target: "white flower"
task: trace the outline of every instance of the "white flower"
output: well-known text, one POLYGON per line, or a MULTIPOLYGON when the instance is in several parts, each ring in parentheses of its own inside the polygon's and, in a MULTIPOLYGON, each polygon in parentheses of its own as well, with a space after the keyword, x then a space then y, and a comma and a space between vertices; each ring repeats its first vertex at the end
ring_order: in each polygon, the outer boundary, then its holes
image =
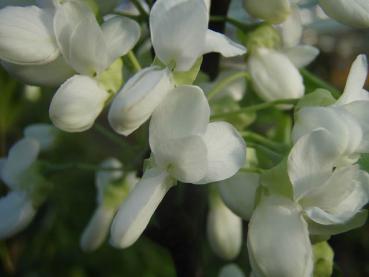
POLYGON ((225 260, 231 260, 237 257, 241 251, 242 241, 242 220, 231 211, 223 202, 215 191, 210 194, 210 207, 207 219, 207 234, 210 245, 215 254, 221 258, 225 260))
POLYGON ((287 166, 288 175, 292 186, 292 194, 291 199, 273 194, 263 197, 261 201, 256 208, 249 225, 248 242, 249 255, 254 276, 311 276, 313 264, 311 245, 308 234, 328 237, 335 234, 350 230, 364 224, 367 215, 360 210, 369 201, 369 174, 359 169, 358 165, 352 165, 336 167, 337 161, 340 157, 340 143, 325 129, 317 129, 300 138, 293 147, 288 157, 287 166))
POLYGON ((0 170, 1 178, 11 191, 5 196, 0 198, 0 239, 5 239, 24 229, 32 220, 36 213, 36 208, 34 205, 32 198, 32 184, 28 184, 26 174, 36 160, 40 149, 40 145, 35 139, 25 138, 15 144, 10 150, 7 158, 0 161, 0 170))
POLYGON ((291 12, 291 7, 290 0, 277 0, 273 1, 265 0, 244 0, 244 6, 247 12, 254 17, 262 19, 274 24, 280 23, 284 21, 288 16, 291 12))
POLYGON ((254 277, 260 277, 264 276, 273 277, 282 276, 287 277, 308 277, 312 276, 313 268, 313 258, 312 247, 310 242, 307 224, 303 218, 298 205, 287 198, 273 195, 263 199, 256 209, 250 221, 248 235, 248 247, 249 257, 254 277))
POLYGON ((54 21, 54 29, 57 41, 66 62, 77 72, 85 76, 77 75, 67 80, 59 89, 53 99, 50 108, 50 116, 54 124, 58 127, 66 131, 75 132, 80 132, 86 130, 92 126, 95 120, 104 107, 106 102, 111 95, 101 88, 95 79, 102 73, 118 58, 126 54, 136 43, 140 35, 140 29, 137 23, 129 19, 121 17, 113 17, 109 19, 100 27, 93 13, 85 6, 76 2, 67 2, 57 7, 55 12, 54 21))
POLYGON ((138 72, 133 78, 134 81, 128 83, 118 94, 114 100, 109 115, 111 126, 119 133, 128 135, 138 128, 141 124, 147 120, 155 109, 163 100, 170 89, 174 87, 170 70, 177 72, 189 71, 195 64, 198 59, 204 54, 211 52, 220 52, 223 56, 230 57, 244 54, 247 50, 242 46, 233 42, 222 34, 212 31, 208 29, 209 14, 206 3, 202 0, 190 0, 186 1, 180 0, 160 0, 155 2, 150 14, 150 27, 152 43, 156 55, 165 68, 160 71, 155 67, 151 67, 138 72), (156 93, 155 90, 160 90, 160 93, 156 93), (137 95, 137 90, 139 90, 139 98, 137 95), (136 83, 140 80, 140 84, 136 83))
POLYGON ((360 153, 369 153, 369 139, 368 135, 369 127, 367 120, 368 117, 369 93, 363 89, 367 74, 367 63, 365 55, 359 55, 353 64, 350 71, 344 92, 337 101, 333 105, 324 107, 305 107, 300 109, 295 116, 295 124, 292 135, 295 142, 301 137, 318 127, 328 130, 331 134, 340 143, 341 159, 341 164, 352 163, 358 160, 360 153))
POLYGON ((138 180, 132 172, 130 173, 123 179, 123 175, 122 164, 117 159, 111 158, 102 162, 100 165, 102 169, 96 173, 97 201, 97 206, 91 219, 84 231, 81 238, 81 248, 85 251, 94 251, 103 243, 107 236, 113 218, 120 204, 138 180))
POLYGON ((327 15, 340 22, 348 25, 353 27, 364 28, 369 27, 369 3, 364 0, 319 0, 320 5, 327 14, 327 15))
POLYGON ((283 54, 271 49, 259 48, 255 54, 251 55, 248 64, 253 83, 258 94, 262 98, 267 101, 271 101, 279 99, 298 98, 302 97, 304 93, 304 89, 303 80, 298 70, 287 57, 283 54))
POLYGON ((150 124, 150 132, 149 139, 152 152, 152 158, 155 164, 153 168, 146 170, 141 180, 135 187, 120 208, 114 220, 111 233, 111 241, 114 246, 121 247, 128 247, 136 241, 146 227, 155 210, 171 186, 175 185, 177 180, 186 183, 203 184, 222 180, 230 177, 235 174, 244 163, 246 154, 244 141, 237 132, 230 124, 223 122, 209 122, 210 109, 203 92, 200 88, 193 86, 180 86, 169 93, 165 99, 154 112, 150 124))

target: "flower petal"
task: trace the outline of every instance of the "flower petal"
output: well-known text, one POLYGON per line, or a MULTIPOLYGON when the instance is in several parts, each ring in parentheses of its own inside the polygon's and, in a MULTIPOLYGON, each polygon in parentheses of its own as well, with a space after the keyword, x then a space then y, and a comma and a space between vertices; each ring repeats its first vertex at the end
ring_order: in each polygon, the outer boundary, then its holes
POLYGON ((20 180, 22 177, 22 173, 24 173, 36 160, 40 150, 40 144, 36 140, 29 138, 23 138, 12 146, 9 151, 8 156, 3 166, 1 174, 2 179, 8 186, 14 190, 19 189, 20 180))
POLYGON ((236 214, 245 220, 249 221, 255 208, 256 200, 256 193, 259 186, 259 182, 260 178, 259 174, 253 173, 243 172, 239 172, 230 178, 220 182, 218 184, 219 191, 222 198, 226 205, 236 214))
POLYGON ((325 183, 308 193, 300 202, 302 206, 304 206, 307 214, 312 220, 320 224, 328 225, 335 224, 343 224, 352 218, 369 200, 368 190, 369 186, 369 176, 366 172, 359 170, 358 166, 348 166, 336 169, 330 178, 325 183))
POLYGON ((272 196, 263 200, 256 209, 249 224, 248 241, 248 247, 252 270, 256 276, 262 276, 305 277, 312 276, 313 264, 313 260, 312 247, 309 239, 309 235, 307 225, 300 213, 299 209, 294 202, 286 198, 272 196))
POLYGON ((208 150, 208 170, 206 176, 196 183, 201 184, 220 181, 232 177, 245 164, 246 156, 246 145, 242 137, 232 125, 226 122, 213 122, 208 125, 207 131, 203 137, 208 150))
POLYGON ((52 26, 52 15, 41 9, 35 6, 19 7, 10 6, 0 10, 0 59, 11 63, 29 65, 49 63, 57 58, 60 52, 59 52, 53 33, 52 26))
POLYGON ((199 136, 190 136, 182 138, 174 139, 165 140, 167 139, 158 140, 150 146, 156 163, 160 167, 178 180, 185 183, 195 183, 204 177, 207 172, 208 166, 208 153, 206 145, 203 139, 199 136))
POLYGON ((109 66, 109 61, 108 52, 104 36, 100 27, 97 22, 95 17, 91 10, 80 2, 68 1, 59 6, 56 11, 54 18, 54 29, 58 44, 65 59, 77 72, 87 75, 93 75, 97 73, 100 73, 109 66))
POLYGON ((296 46, 300 43, 301 37, 302 39, 303 28, 299 11, 298 7, 293 7, 293 10, 290 16, 281 24, 280 24, 278 29, 281 35, 282 40, 283 42, 283 46, 287 48, 296 46))
POLYGON ((122 204, 115 218, 114 218, 111 230, 111 237, 110 241, 113 246, 121 248, 126 248, 132 245, 141 235, 148 224, 157 207, 173 184, 173 181, 169 179, 167 174, 160 170, 154 168, 145 172, 141 180, 134 188, 122 204))
POLYGON ((290 47, 292 48, 287 48, 283 51, 285 55, 289 58, 292 63, 298 68, 304 67, 311 63, 319 54, 319 49, 316 48, 312 46, 306 45, 298 45, 300 46, 290 47))
POLYGON ((359 0, 319 0, 319 3, 327 15, 338 21, 353 27, 364 28, 369 27, 369 4, 367 1, 359 0))
POLYGON ((49 124, 45 124, 39 123, 41 124, 33 124, 26 127, 23 132, 24 133, 24 137, 34 139, 40 144, 40 149, 43 150, 50 148, 52 146, 56 139, 57 133, 58 135, 58 130, 54 128, 55 127, 49 124))
POLYGON ((210 108, 203 91, 198 86, 179 86, 171 91, 166 98, 158 107, 153 114, 150 124, 150 145, 156 144, 155 140, 168 139, 172 139, 184 137, 192 135, 203 135, 206 131, 210 116, 210 108))
POLYGON ((61 55, 52 62, 40 65, 20 65, 4 62, 1 63, 6 70, 12 75, 16 78, 25 83, 29 85, 41 86, 54 87, 58 86, 73 75, 75 74, 74 70, 70 66, 66 64, 64 59, 61 55))
POLYGON ((96 250, 103 243, 106 238, 112 221, 115 213, 115 209, 107 208, 103 206, 99 206, 95 211, 91 219, 83 232, 80 243, 83 250, 87 252, 96 250))
POLYGON ((338 158, 340 149, 335 142, 335 138, 325 129, 317 129, 302 137, 295 143, 288 157, 288 174, 293 186, 295 199, 298 200, 311 190, 325 182, 331 174, 336 161, 338 158))
POLYGON ((298 98, 303 97, 305 88, 304 90, 303 80, 297 68, 292 63, 287 56, 276 51, 262 48, 254 55, 251 55, 248 64, 253 83, 257 93, 262 98, 267 101, 271 101, 279 99, 298 98))
POLYGON ((229 264, 222 267, 219 274, 219 277, 245 277, 244 273, 242 271, 237 265, 232 263, 233 264, 229 264))
POLYGON ((276 0, 272 1, 266 0, 248 0, 243 2, 248 13, 254 17, 262 19, 274 24, 282 23, 288 17, 291 12, 291 5, 289 0, 276 0))
POLYGON ((112 103, 108 115, 110 124, 115 131, 124 135, 128 135, 140 127, 151 115, 156 108, 164 99, 174 86, 172 82, 169 70, 165 69, 162 70, 157 67, 149 67, 142 70, 132 77, 125 85, 121 91, 117 94, 112 103))
POLYGON ((295 141, 305 134, 309 133, 318 127, 323 128, 330 132, 334 138, 334 142, 339 145, 341 160, 342 164, 346 158, 349 164, 356 161, 358 157, 358 153, 362 144, 363 136, 363 132, 359 123, 350 113, 339 107, 307 107, 300 110, 295 117, 295 125, 292 134, 294 141, 295 141))
POLYGON ((115 16, 110 18, 102 24, 101 28, 108 48, 110 59, 109 64, 113 63, 116 59, 128 53, 135 45, 140 38, 141 30, 139 24, 135 21, 131 19, 125 17, 119 16, 115 16))
POLYGON ((177 71, 187 71, 192 67, 200 55, 205 43, 205 37, 208 27, 208 21, 209 17, 206 5, 204 1, 192 0, 159 0, 155 2, 150 14, 150 26, 152 42, 155 52, 159 59, 166 64, 175 62, 177 71))
POLYGON ((81 132, 90 128, 93 124, 95 120, 101 112, 109 95, 106 91, 99 87, 98 83, 93 79, 86 76, 79 75, 75 75, 64 83, 57 91, 52 100, 49 111, 50 117, 55 126, 67 132, 81 132))
POLYGON ((232 57, 242 55, 246 53, 246 48, 240 44, 237 43, 229 39, 229 38, 222 34, 211 30, 207 30, 205 40, 205 46, 202 54, 206 54, 212 52, 216 52, 220 53, 225 57, 232 57))
POLYGON ((27 227, 27 226, 35 216, 36 210, 33 208, 32 203, 25 193, 21 192, 11 192, 4 197, 0 198, 0 240, 6 239, 14 235, 22 230, 27 227))
POLYGON ((221 258, 225 260, 231 260, 237 257, 241 251, 242 241, 242 220, 231 211, 227 207, 219 197, 218 199, 214 199, 214 203, 211 204, 207 219, 207 234, 210 245, 215 254, 221 258))
POLYGON ((361 100, 369 100, 369 93, 363 89, 365 82, 367 78, 368 70, 368 65, 366 56, 362 54, 358 56, 352 64, 348 78, 346 82, 346 85, 343 93, 337 101, 335 105, 342 105, 350 103, 354 101, 361 100))

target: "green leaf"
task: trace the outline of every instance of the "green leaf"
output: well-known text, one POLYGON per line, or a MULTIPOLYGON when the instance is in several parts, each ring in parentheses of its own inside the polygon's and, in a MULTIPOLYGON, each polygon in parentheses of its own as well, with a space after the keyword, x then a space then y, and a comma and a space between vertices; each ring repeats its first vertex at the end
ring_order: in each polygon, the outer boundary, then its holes
POLYGON ((317 244, 316 243, 313 247, 314 259, 314 271, 313 276, 316 277, 329 277, 332 275, 334 262, 333 263, 334 253, 332 249, 327 242, 322 242, 317 244))
POLYGON ((304 107, 317 106, 328 106, 333 104, 337 101, 336 100, 332 95, 330 91, 323 89, 316 89, 315 91, 311 93, 304 96, 297 104, 295 110, 296 111, 304 107))
POLYGON ((122 59, 117 59, 111 66, 98 77, 98 81, 101 86, 108 92, 111 94, 115 94, 120 88, 122 85, 124 81, 123 76, 123 63, 122 59))

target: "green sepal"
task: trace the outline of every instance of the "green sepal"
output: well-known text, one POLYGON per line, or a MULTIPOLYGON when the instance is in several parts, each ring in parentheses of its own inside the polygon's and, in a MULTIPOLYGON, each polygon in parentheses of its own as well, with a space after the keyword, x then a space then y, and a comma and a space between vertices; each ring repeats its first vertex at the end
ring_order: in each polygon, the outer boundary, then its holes
POLYGON ((203 59, 202 55, 201 57, 197 59, 195 63, 189 71, 181 72, 174 71, 173 73, 173 77, 174 81, 177 85, 192 85, 194 81, 195 81, 200 70, 203 59))
POLYGON ((105 207, 114 208, 114 209, 118 207, 124 200, 128 195, 131 189, 130 190, 131 186, 128 183, 126 178, 122 178, 124 179, 117 180, 108 184, 104 189, 103 198, 103 204, 105 207))
POLYGON ((333 104, 337 101, 336 100, 332 95, 330 91, 323 89, 316 89, 315 91, 306 95, 298 101, 298 102, 295 108, 295 111, 297 111, 304 107, 321 106, 328 106, 333 104))
POLYGON ((326 242, 320 242, 320 243, 313 245, 314 263, 314 271, 313 276, 316 277, 328 277, 332 276, 333 270, 334 260, 333 262, 334 257, 334 253, 332 249, 328 243, 326 242))
POLYGON ((266 190, 269 194, 276 194, 284 196, 293 199, 293 187, 289 178, 287 170, 287 160, 285 157, 279 164, 272 168, 264 171, 261 175, 260 182, 261 184, 266 190))
POLYGON ((101 74, 98 76, 97 80, 102 87, 109 93, 111 94, 115 94, 120 88, 123 84, 124 80, 123 75, 123 63, 122 59, 119 58, 106 70, 101 74))

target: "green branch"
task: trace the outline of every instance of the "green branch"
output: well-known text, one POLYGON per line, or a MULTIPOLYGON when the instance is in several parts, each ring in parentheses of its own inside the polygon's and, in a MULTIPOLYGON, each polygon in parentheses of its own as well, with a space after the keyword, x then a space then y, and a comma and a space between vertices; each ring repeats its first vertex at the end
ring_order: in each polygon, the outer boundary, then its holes
POLYGON ((330 91, 333 95, 334 97, 338 98, 341 94, 341 92, 336 88, 330 84, 320 78, 314 74, 305 69, 300 69, 300 72, 304 79, 308 80, 316 85, 317 87, 326 89, 330 91))
POLYGON ((238 72, 236 73, 231 75, 221 80, 208 92, 207 97, 209 101, 219 93, 231 83, 236 80, 239 79, 243 78, 250 79, 250 77, 249 73, 245 72, 238 72))
POLYGON ((138 60, 133 52, 134 51, 130 51, 127 53, 127 57, 132 65, 136 73, 142 69, 142 68, 138 60))

